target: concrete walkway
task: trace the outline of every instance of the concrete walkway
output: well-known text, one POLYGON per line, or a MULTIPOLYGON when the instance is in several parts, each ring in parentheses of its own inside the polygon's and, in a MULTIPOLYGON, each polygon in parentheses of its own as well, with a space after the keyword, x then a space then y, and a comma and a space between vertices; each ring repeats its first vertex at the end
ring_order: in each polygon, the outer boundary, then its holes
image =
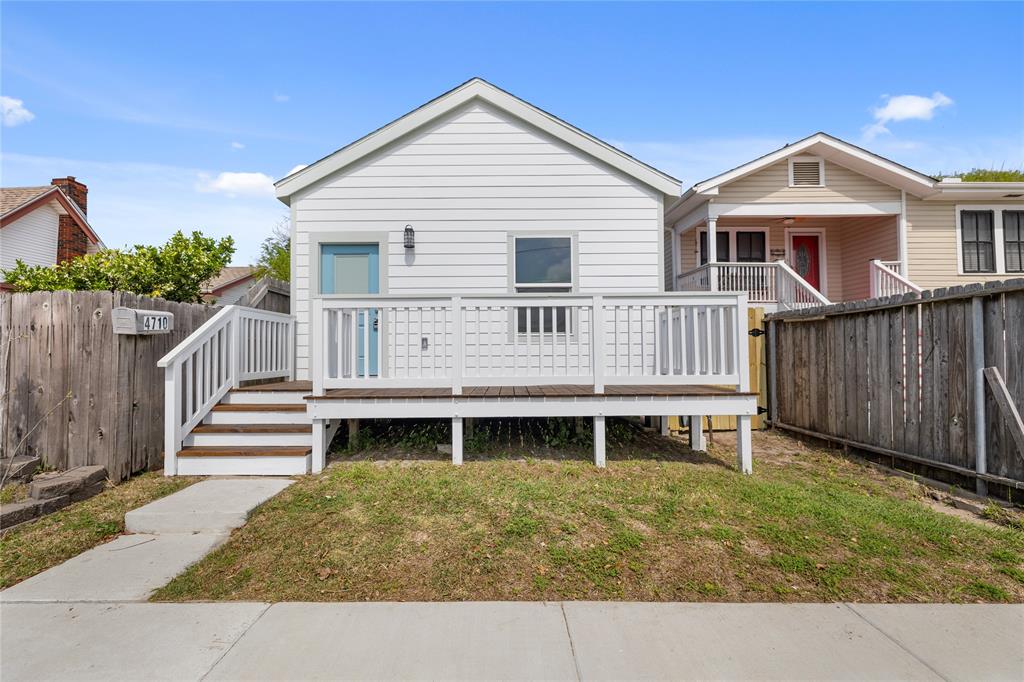
POLYGON ((470 602, 466 603, 386 603, 282 604, 240 603, 185 604, 7 603, 0 605, 0 677, 6 682, 45 679, 105 680, 522 679, 593 680, 640 679, 874 679, 1019 680, 1024 678, 1024 605, 695 604, 470 602))
POLYGON ((233 529, 242 525, 253 509, 291 484, 290 479, 209 479, 127 513, 125 519, 126 529, 129 533, 85 552, 0 593, 0 602, 114 602, 145 601, 154 590, 162 586, 225 541, 233 529))

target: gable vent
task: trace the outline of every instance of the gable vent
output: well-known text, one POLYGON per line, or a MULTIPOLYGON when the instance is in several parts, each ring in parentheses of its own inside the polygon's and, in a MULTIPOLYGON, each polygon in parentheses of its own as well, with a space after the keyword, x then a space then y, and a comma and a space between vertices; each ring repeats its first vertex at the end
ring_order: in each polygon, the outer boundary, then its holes
POLYGON ((821 174, 821 162, 814 160, 809 161, 792 161, 792 184, 795 186, 819 186, 823 184, 821 174))

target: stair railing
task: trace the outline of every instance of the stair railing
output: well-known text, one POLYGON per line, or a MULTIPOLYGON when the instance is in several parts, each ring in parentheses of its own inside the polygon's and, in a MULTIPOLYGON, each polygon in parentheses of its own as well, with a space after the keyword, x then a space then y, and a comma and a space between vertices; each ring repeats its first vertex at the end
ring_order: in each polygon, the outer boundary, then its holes
POLYGON ((870 297, 874 298, 905 294, 913 292, 919 293, 923 290, 890 266, 895 263, 886 263, 878 259, 874 259, 869 262, 870 297))
POLYGON ((779 310, 790 310, 832 304, 829 300, 781 259, 776 261, 776 292, 779 310))
POLYGON ((294 318, 290 315, 231 305, 223 308, 156 363, 165 370, 164 393, 164 466, 166 475, 174 475, 176 471, 176 457, 185 437, 231 389, 238 387, 242 381, 277 378, 294 379, 294 318))

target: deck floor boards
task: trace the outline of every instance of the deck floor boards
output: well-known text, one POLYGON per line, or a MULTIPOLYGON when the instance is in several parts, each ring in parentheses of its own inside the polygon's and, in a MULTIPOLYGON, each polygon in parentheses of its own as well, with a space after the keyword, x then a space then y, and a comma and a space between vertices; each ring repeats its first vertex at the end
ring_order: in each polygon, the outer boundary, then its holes
MULTIPOLYGON (((659 396, 685 396, 698 397, 721 396, 749 396, 758 394, 751 392, 740 392, 727 387, 707 385, 618 385, 606 386, 603 393, 596 394, 590 385, 540 385, 536 386, 479 386, 465 387, 460 398, 550 398, 554 397, 659 396)), ((307 396, 307 400, 347 400, 372 399, 421 399, 425 398, 444 399, 453 397, 451 389, 443 387, 428 388, 369 388, 329 389, 323 397, 307 396)))

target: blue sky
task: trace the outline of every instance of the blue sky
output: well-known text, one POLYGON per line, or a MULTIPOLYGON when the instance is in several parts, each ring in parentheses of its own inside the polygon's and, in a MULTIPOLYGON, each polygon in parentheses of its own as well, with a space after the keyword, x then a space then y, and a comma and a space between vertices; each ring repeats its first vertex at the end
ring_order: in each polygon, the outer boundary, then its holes
POLYGON ((75 175, 90 186, 90 219, 109 246, 160 242, 178 228, 237 238, 236 264, 253 260, 260 242, 287 211, 272 195, 268 182, 331 152, 477 74, 691 184, 821 129, 930 174, 982 166, 1021 168, 1024 162, 1024 3, 864 4, 572 4, 85 3, 58 4, 3 2, 0 6, 0 96, 4 97, 0 168, 3 186, 47 183, 52 176, 75 175))

